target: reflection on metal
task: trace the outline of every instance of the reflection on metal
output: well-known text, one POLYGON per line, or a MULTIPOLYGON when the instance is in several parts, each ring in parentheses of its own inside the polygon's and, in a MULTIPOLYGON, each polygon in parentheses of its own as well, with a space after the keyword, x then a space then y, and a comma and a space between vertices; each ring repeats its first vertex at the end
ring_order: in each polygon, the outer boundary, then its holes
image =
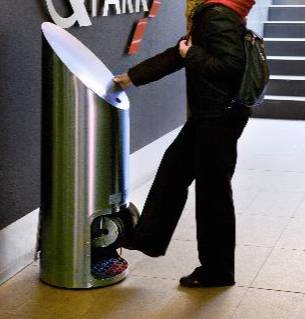
MULTIPOLYGON (((111 278, 97 279, 92 276, 90 271, 92 259, 91 242, 91 225, 96 218, 116 212, 128 205, 128 168, 129 146, 129 101, 127 95, 113 86, 113 75, 91 51, 67 32, 51 23, 43 23, 42 30, 45 38, 43 52, 42 136, 41 189, 41 219, 42 223, 41 236, 41 279, 52 285, 69 288, 85 288, 109 285, 126 277, 127 270, 111 278)), ((106 239, 111 243, 115 238, 115 233, 106 239)))

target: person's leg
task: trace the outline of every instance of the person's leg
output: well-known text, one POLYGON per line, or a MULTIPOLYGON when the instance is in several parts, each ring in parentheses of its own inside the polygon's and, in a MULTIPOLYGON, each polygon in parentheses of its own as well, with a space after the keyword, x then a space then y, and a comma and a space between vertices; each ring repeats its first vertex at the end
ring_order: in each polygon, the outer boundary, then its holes
POLYGON ((164 255, 166 251, 183 209, 187 198, 188 188, 194 178, 193 157, 194 127, 192 121, 188 120, 178 136, 165 152, 147 198, 140 218, 135 230, 132 242, 132 246, 151 256, 159 256, 164 255))
POLYGON ((222 119, 203 122, 197 125, 197 129, 196 148, 197 152, 195 156, 196 165, 196 211, 197 235, 199 259, 202 266, 197 268, 190 278, 185 276, 183 282, 186 286, 207 285, 219 285, 234 284, 234 276, 235 232, 235 216, 232 192, 231 181, 235 168, 237 156, 237 141, 241 134, 248 120, 248 115, 238 115, 233 111, 229 111, 229 113, 222 119))
MULTIPOLYGON (((230 110, 225 117, 223 123, 205 127, 203 125, 203 132, 208 135, 203 142, 205 152, 198 155, 198 160, 196 166, 196 210, 197 232, 199 259, 205 271, 212 276, 228 278, 234 280, 235 228, 235 215, 231 183, 232 178, 235 169, 237 157, 237 142, 248 120, 247 115, 238 114, 235 110, 230 110)), ((197 140, 199 145, 201 145, 200 136, 197 140)), ((202 134, 200 127, 197 134, 202 134)))

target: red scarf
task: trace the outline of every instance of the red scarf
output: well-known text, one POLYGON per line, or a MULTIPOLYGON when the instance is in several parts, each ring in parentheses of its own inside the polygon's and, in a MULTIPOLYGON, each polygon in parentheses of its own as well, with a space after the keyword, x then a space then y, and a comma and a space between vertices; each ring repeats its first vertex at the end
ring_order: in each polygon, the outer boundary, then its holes
POLYGON ((203 2, 205 3, 203 4, 221 4, 231 9, 241 16, 241 18, 245 18, 248 14, 251 9, 255 3, 255 1, 253 0, 207 0, 203 2))

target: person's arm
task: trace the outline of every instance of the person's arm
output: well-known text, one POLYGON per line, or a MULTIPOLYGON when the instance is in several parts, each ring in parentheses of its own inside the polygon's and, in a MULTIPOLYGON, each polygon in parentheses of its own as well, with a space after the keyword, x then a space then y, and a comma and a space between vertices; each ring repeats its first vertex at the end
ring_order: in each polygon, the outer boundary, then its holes
POLYGON ((212 7, 205 10, 197 19, 200 19, 198 28, 195 32, 199 32, 200 38, 199 44, 193 45, 189 48, 185 57, 185 64, 186 68, 189 68, 208 79, 232 79, 235 75, 239 76, 242 72, 244 68, 244 53, 243 44, 237 17, 232 14, 228 13, 227 9, 221 9, 212 7))
POLYGON ((156 81, 170 74, 179 70, 184 67, 184 60, 181 56, 179 52, 179 47, 180 39, 176 46, 172 47, 157 55, 144 61, 129 69, 127 73, 132 83, 136 86, 144 85, 151 82, 156 81))

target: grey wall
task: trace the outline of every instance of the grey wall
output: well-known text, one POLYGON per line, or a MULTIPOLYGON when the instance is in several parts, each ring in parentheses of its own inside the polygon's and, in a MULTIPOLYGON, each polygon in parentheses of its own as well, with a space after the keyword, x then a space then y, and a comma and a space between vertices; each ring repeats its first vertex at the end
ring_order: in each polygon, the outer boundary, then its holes
MULTIPOLYGON (((42 5, 43 0, 29 0, 23 1, 1 0, 0 41, 0 142, 1 157, 0 162, 0 230, 6 226, 39 207, 40 159, 40 123, 41 59, 41 41, 40 24, 44 21, 50 21, 42 5)), ((80 28, 74 27, 69 30, 94 51, 115 74, 122 72, 132 65, 174 44, 184 32, 184 1, 163 1, 161 11, 157 18, 150 21, 141 53, 136 56, 129 56, 124 53, 134 24, 143 14, 112 15, 108 17, 97 17, 93 19, 93 26, 80 28)), ((133 152, 180 125, 183 121, 185 116, 184 108, 185 104, 184 73, 180 72, 155 83, 141 88, 133 88, 128 91, 131 101, 131 147, 133 152)), ((57 0, 58 9, 67 1, 57 0)))
POLYGON ((252 8, 251 12, 248 17, 248 27, 256 31, 258 34, 263 35, 264 27, 263 22, 267 20, 268 20, 268 6, 271 5, 272 0, 256 0, 256 5, 252 8))

